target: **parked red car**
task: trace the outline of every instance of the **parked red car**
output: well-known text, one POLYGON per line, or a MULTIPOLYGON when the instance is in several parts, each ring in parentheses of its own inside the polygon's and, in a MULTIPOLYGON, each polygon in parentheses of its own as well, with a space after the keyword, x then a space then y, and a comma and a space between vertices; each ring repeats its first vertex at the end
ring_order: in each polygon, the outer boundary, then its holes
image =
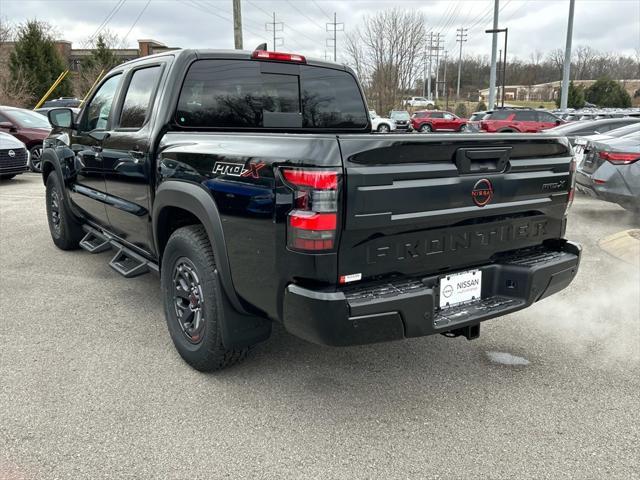
POLYGON ((501 109, 488 113, 479 124, 480 131, 495 133, 496 132, 506 132, 535 133, 565 123, 563 120, 550 113, 543 111, 528 109, 501 109))
POLYGON ((38 113, 29 110, 11 107, 0 106, 0 131, 11 134, 25 144, 30 153, 29 167, 36 172, 40 172, 40 156, 42 152, 43 141, 48 135, 51 129, 48 118, 38 113))
POLYGON ((424 133, 427 133, 433 131, 466 131, 467 119, 461 118, 449 112, 433 110, 426 110, 414 113, 411 119, 411 123, 414 130, 424 133))

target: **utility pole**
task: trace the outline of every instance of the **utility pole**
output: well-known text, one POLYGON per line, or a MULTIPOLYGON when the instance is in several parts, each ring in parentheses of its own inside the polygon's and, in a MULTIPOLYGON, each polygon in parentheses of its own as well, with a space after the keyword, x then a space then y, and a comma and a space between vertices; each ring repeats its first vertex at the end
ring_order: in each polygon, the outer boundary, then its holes
POLYGON ((273 50, 276 51, 278 46, 282 45, 283 41, 283 37, 277 37, 277 32, 283 32, 283 22, 276 22, 276 14, 277 13, 273 12, 273 18, 272 22, 266 23, 265 26, 265 31, 273 33, 273 50))
POLYGON ((241 13, 241 0, 233 0, 233 14, 234 36, 234 48, 239 50, 243 50, 242 26, 241 13))
POLYGON ((326 32, 333 32, 333 38, 327 39, 326 45, 333 48, 333 61, 336 62, 337 60, 337 31, 344 31, 344 23, 337 23, 337 15, 334 11, 334 18, 333 22, 326 22, 326 32))
POLYGON ((459 55, 458 68, 457 85, 456 94, 456 99, 459 99, 460 95, 461 70, 462 52, 463 43, 467 41, 467 33, 468 29, 462 28, 457 29, 456 41, 460 43, 459 55))
POLYGON ((447 85, 446 81, 447 73, 447 52, 445 49, 444 54, 444 69, 443 88, 443 93, 445 96, 445 110, 448 110, 448 102, 449 98, 447 85))
POLYGON ((568 92, 570 76, 571 51, 572 45, 572 36, 575 0, 570 0, 568 24, 565 51, 565 56, 563 68, 563 75, 561 91, 561 98, 560 107, 563 111, 567 109, 568 101, 568 92))
MULTIPOLYGON (((432 62, 433 37, 433 32, 429 32, 429 45, 428 43, 429 60, 428 64, 427 85, 428 100, 432 100, 431 85, 432 62)), ((422 95, 425 96, 427 95, 422 95)))
POLYGON ((494 30, 492 38, 491 65, 489 87, 489 103, 488 107, 490 111, 495 107, 496 88, 496 77, 497 43, 497 36, 499 9, 499 0, 494 0, 493 30, 494 30))
POLYGON ((437 103, 438 97, 438 92, 439 64, 440 50, 442 50, 445 48, 441 45, 442 41, 440 39, 441 33, 439 32, 434 35, 436 40, 435 41, 435 47, 434 47, 436 54, 436 72, 435 79, 436 83, 435 88, 435 100, 437 103))

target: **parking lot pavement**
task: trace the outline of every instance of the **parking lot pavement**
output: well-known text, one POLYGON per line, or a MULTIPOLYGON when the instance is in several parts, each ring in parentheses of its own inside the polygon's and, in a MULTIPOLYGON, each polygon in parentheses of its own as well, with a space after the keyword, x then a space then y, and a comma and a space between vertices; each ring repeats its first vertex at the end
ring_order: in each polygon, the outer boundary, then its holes
POLYGON ((480 339, 472 341, 436 336, 394 343, 339 349, 311 345, 276 327, 270 340, 256 348, 247 362, 218 374, 203 374, 190 369, 175 352, 164 323, 157 276, 150 275, 128 280, 109 269, 107 253, 63 252, 54 248, 48 233, 41 180, 36 175, 23 175, 0 185, 0 479, 202 478, 345 479, 384 478, 531 478, 630 479, 639 477, 640 316, 639 265, 628 265, 598 248, 598 239, 639 225, 640 221, 617 206, 578 196, 571 213, 567 237, 584 244, 584 256, 578 277, 567 290, 524 311, 484 323, 480 339))

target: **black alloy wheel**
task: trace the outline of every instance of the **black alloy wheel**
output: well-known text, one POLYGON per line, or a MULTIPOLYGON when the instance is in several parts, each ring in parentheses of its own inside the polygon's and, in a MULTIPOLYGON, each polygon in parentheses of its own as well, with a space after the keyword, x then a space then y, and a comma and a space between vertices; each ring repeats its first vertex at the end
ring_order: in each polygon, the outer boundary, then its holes
POLYGON ((179 257, 175 263, 173 271, 173 298, 176 318, 180 328, 188 341, 193 344, 199 344, 202 340, 206 323, 204 309, 204 296, 198 273, 194 264, 187 257, 179 257))

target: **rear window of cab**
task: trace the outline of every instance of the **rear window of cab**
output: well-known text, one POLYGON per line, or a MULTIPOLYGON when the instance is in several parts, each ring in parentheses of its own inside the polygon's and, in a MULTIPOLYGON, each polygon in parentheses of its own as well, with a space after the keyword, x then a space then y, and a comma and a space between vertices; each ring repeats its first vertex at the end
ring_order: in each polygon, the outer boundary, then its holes
POLYGON ((189 128, 251 129, 297 129, 368 130, 369 116, 355 78, 346 71, 306 65, 291 65, 289 69, 261 68, 264 62, 253 60, 198 60, 192 64, 187 73, 180 95, 175 120, 178 125, 189 128))

